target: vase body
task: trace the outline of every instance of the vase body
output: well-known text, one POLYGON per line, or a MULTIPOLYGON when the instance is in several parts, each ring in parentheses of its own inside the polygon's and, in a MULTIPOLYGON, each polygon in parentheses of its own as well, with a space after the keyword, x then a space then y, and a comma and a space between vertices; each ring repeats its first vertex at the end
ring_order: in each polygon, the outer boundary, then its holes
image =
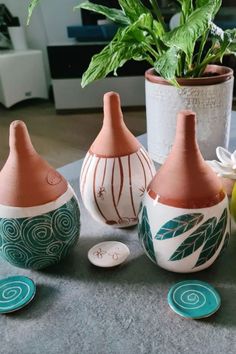
POLYGON ((145 83, 146 93, 147 136, 148 140, 148 151, 151 158, 158 163, 162 164, 170 152, 175 134, 176 118, 177 113, 184 109, 190 109, 196 112, 198 119, 198 124, 197 133, 199 146, 204 158, 210 160, 215 159, 215 151, 218 146, 228 147, 232 106, 233 88, 233 71, 229 68, 210 65, 208 71, 219 73, 217 77, 188 79, 179 79, 178 81, 181 87, 177 88, 167 83, 167 81, 154 75, 152 70, 147 70, 145 83), (212 129, 213 125, 216 128, 212 129))
POLYGON ((153 262, 168 270, 181 273, 196 272, 209 267, 217 258, 228 242, 230 234, 230 217, 228 205, 228 199, 222 187, 221 181, 204 161, 195 139, 195 116, 192 112, 186 111, 178 116, 175 143, 167 159, 147 188, 139 215, 139 239, 146 253, 153 262))
POLYGON ((10 153, 7 161, 0 173, 0 254, 5 260, 14 265, 19 267, 33 269, 41 269, 57 263, 68 254, 69 250, 75 245, 78 239, 80 230, 80 212, 77 198, 73 190, 64 178, 49 165, 37 154, 32 145, 26 127, 23 122, 18 121, 11 123, 10 132, 10 153))
POLYGON ((102 129, 86 156, 81 170, 80 183, 81 196, 85 206, 95 220, 116 227, 125 227, 137 224, 138 220, 138 213, 143 195, 148 184, 154 175, 155 171, 154 165, 145 150, 127 128, 124 123, 120 107, 119 96, 115 93, 111 92, 104 95, 104 121, 102 129))

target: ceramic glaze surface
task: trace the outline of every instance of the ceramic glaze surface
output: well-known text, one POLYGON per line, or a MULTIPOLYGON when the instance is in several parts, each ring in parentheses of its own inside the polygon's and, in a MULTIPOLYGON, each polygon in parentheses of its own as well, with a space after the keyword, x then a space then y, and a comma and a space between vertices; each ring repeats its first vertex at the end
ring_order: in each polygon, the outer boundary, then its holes
POLYGON ((129 248, 123 243, 115 241, 105 241, 94 246, 89 250, 88 254, 88 258, 91 263, 97 266, 106 268, 109 267, 113 267, 122 264, 127 258, 130 254, 129 248))
POLYGON ((139 239, 146 253, 151 260, 160 266, 170 271, 183 273, 200 271, 208 267, 214 262, 221 252, 228 244, 230 232, 230 216, 228 206, 228 198, 226 197, 218 204, 210 208, 185 209, 168 206, 155 201, 147 194, 145 194, 142 207, 139 216, 139 239))
POLYGON ((112 158, 100 157, 88 152, 83 163, 80 180, 80 188, 83 202, 90 213, 97 221, 118 227, 125 227, 137 224, 137 217, 141 201, 147 186, 153 177, 155 172, 155 167, 142 146, 138 151, 130 155, 112 158))
POLYGON ((161 164, 164 162, 170 151, 172 146, 175 133, 176 120, 176 116, 179 111, 183 109, 192 109, 197 113, 198 119, 198 139, 200 148, 205 159, 214 159, 217 146, 228 147, 231 114, 233 87, 233 77, 229 80, 215 85, 195 86, 182 86, 179 90, 170 85, 164 85, 151 82, 147 80, 145 81, 146 89, 146 104, 147 122, 148 150, 150 157, 155 161, 161 164), (213 124, 216 128, 212 129, 213 124))
POLYGON ((24 268, 39 269, 44 268, 59 262, 62 258, 66 256, 68 252, 78 239, 80 230, 80 213, 77 199, 71 187, 69 187, 66 193, 55 201, 47 204, 35 207, 29 208, 11 207, 0 205, 0 255, 7 261, 16 266, 24 268))
POLYGON ((216 290, 212 286, 207 283, 201 281, 195 280, 187 280, 176 284, 171 288, 168 294, 168 302, 173 311, 181 316, 186 318, 197 319, 208 317, 214 313, 219 309, 221 302, 220 296, 216 290))
POLYGON ((36 289, 35 285, 33 281, 27 277, 21 276, 12 276, 14 277, 9 277, 5 279, 0 280, 0 313, 8 313, 16 311, 27 305, 35 296, 36 289))

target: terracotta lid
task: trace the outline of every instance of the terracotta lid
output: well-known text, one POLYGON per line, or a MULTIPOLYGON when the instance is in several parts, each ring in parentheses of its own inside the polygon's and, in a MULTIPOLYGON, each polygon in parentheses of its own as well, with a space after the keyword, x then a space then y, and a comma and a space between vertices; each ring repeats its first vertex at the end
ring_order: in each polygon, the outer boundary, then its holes
POLYGON ((141 147, 138 141, 129 130, 125 124, 123 119, 123 115, 121 110, 119 94, 114 92, 109 92, 104 95, 104 117, 102 129, 93 143, 90 148, 90 152, 98 156, 105 157, 115 157, 128 155, 134 153, 141 147))
POLYGON ((178 114, 175 141, 172 149, 167 159, 163 165, 159 170, 148 187, 148 194, 154 199, 164 204, 176 207, 185 208, 202 208, 211 206, 219 203, 225 196, 221 181, 214 172, 203 159, 196 140, 195 131, 196 120, 195 113, 191 111, 183 111, 178 114))
POLYGON ((63 194, 65 193, 68 187, 67 181, 44 160, 41 158, 35 150, 31 142, 27 127, 23 121, 13 121, 10 126, 10 135, 9 139, 10 151, 8 158, 0 174, 0 204, 3 205, 19 207, 27 207, 41 205, 55 200, 63 194))
MULTIPOLYGON (((205 76, 194 78, 177 78, 177 82, 182 86, 196 86, 209 85, 218 84, 226 81, 232 78, 233 78, 234 73, 232 69, 228 67, 216 65, 208 65, 204 73, 206 75, 205 76), (207 76, 208 73, 211 76, 207 76)), ((149 81, 155 83, 167 85, 172 85, 169 81, 159 76, 155 73, 154 69, 150 69, 145 72, 145 78, 149 81)))

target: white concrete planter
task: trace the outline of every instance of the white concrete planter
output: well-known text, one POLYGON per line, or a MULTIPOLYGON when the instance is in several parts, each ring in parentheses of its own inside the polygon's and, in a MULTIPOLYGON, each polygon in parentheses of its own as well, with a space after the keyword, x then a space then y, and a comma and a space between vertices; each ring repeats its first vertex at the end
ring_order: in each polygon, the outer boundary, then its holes
POLYGON ((174 139, 177 113, 184 109, 191 109, 197 113, 198 127, 197 136, 200 149, 205 159, 213 160, 215 157, 216 146, 228 147, 231 115, 233 88, 233 72, 230 68, 211 65, 206 70, 212 72, 217 72, 218 76, 189 79, 178 79, 182 88, 179 89, 171 85, 165 80, 153 74, 153 70, 147 70, 145 83, 146 92, 146 105, 147 125, 148 147, 149 156, 155 161, 162 164, 165 160, 170 151, 174 139))

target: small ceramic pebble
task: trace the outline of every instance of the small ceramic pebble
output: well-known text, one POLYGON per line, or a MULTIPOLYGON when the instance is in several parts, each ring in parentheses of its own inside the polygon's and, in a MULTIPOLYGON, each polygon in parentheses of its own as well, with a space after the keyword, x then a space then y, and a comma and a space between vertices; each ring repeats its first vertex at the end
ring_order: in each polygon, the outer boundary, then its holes
POLYGON ((4 314, 17 311, 25 306, 34 298, 36 291, 36 287, 34 283, 30 278, 22 276, 13 276, 0 280, 0 314, 4 314))
POLYGON ((221 303, 221 299, 218 293, 212 286, 207 283, 201 281, 195 280, 186 280, 188 281, 183 281, 176 284, 169 290, 168 297, 168 303, 172 310, 181 316, 186 318, 193 319, 199 319, 211 316, 213 314, 220 308, 221 303))
POLYGON ((102 267, 113 267, 119 265, 125 261, 130 254, 129 248, 124 244, 120 242, 116 241, 106 241, 108 242, 103 242, 96 245, 91 248, 88 253, 88 258, 91 263, 97 266, 102 267))

